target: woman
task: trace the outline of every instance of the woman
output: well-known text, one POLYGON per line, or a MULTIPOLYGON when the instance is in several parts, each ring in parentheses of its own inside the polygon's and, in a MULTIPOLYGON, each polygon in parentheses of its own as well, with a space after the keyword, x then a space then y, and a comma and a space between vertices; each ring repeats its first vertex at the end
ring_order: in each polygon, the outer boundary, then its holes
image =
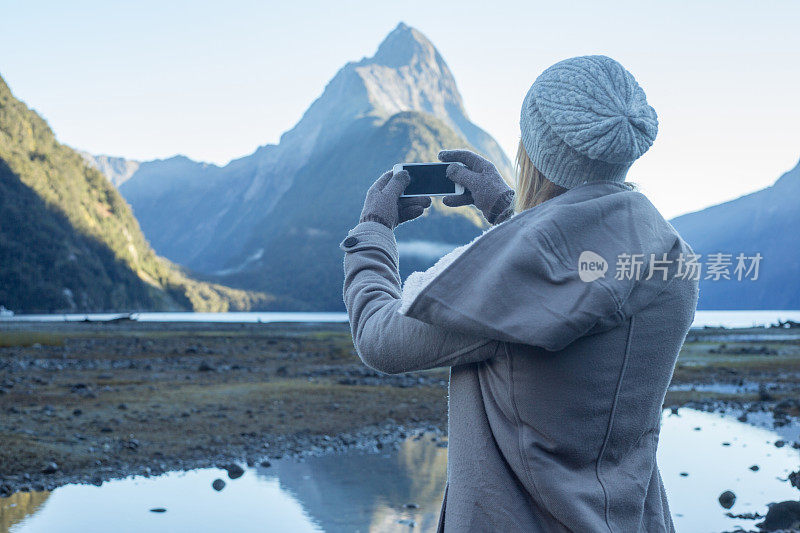
POLYGON ((624 183, 629 166, 650 147, 657 133, 657 116, 633 76, 617 62, 603 55, 567 59, 549 68, 534 82, 523 103, 516 192, 509 188, 491 163, 470 151, 441 151, 440 160, 465 164, 448 167, 448 177, 466 187, 464 195, 444 200, 450 206, 474 203, 494 227, 468 245, 449 254, 427 272, 412 274, 401 291, 394 226, 422 215, 430 199, 398 199, 409 180, 407 173, 384 174, 368 191, 360 221, 341 245, 346 253, 344 295, 356 348, 364 363, 382 372, 393 373, 450 366, 448 479, 439 531, 649 531, 674 530, 656 460, 662 405, 680 348, 693 319, 698 291, 696 279, 683 271, 692 251, 645 197, 624 183))

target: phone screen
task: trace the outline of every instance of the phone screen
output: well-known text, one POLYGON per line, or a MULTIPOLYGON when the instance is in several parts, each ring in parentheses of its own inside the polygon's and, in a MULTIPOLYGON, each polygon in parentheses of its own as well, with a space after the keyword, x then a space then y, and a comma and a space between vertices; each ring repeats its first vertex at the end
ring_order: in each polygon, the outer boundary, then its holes
POLYGON ((449 163, 428 163, 424 164, 407 164, 403 165, 403 169, 409 172, 411 180, 409 184, 404 191, 403 195, 443 195, 454 194, 456 186, 454 182, 447 178, 446 171, 449 163))

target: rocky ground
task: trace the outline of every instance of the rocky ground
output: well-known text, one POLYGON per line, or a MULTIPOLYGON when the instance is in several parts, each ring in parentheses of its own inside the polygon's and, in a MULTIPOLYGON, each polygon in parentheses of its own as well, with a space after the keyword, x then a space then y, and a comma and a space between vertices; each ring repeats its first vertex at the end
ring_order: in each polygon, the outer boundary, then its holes
MULTIPOLYGON (((446 429, 446 369, 386 377, 367 368, 356 358, 347 325, 233 324, 163 324, 124 321, 109 323, 0 323, 0 497, 19 491, 48 490, 69 482, 101 483, 110 478, 247 461, 252 463, 287 454, 327 452, 366 442, 379 446, 403 437, 404 432, 421 428, 446 429)), ((744 330, 706 329, 691 332, 683 349, 665 407, 691 406, 707 409, 741 409, 743 420, 753 411, 772 411, 777 425, 800 416, 800 328, 744 330)))
POLYGON ((289 453, 330 450, 360 443, 396 440, 405 427, 446 428, 446 370, 385 377, 363 366, 354 351, 347 325, 186 324, 127 323, 82 323, 60 324, 0 323, 0 497, 21 490, 47 490, 68 482, 102 483, 106 479, 128 475, 215 465, 236 460, 252 462, 289 453))
POLYGON ((740 421, 747 421, 748 412, 767 411, 774 415, 775 425, 783 425, 800 416, 800 328, 763 328, 741 329, 707 328, 690 331, 682 348, 669 391, 665 400, 665 407, 689 406, 707 410, 743 410, 740 421))

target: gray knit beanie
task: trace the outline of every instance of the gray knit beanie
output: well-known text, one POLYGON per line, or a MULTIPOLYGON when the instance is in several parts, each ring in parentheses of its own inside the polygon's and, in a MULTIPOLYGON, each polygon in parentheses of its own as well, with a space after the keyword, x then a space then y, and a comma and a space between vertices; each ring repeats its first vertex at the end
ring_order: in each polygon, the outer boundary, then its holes
POLYGON ((523 146, 535 167, 550 181, 568 189, 585 182, 605 180, 622 183, 631 164, 649 149, 657 135, 658 123, 656 111, 647 103, 645 94, 632 75, 618 62, 608 57, 599 55, 570 58, 548 68, 536 79, 526 96, 522 107, 520 125, 523 146))

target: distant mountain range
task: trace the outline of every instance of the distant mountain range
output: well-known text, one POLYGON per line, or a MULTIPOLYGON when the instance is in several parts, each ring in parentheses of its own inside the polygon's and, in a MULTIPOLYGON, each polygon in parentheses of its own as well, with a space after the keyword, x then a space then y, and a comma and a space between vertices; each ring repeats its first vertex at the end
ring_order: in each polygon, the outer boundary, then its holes
MULTIPOLYGON (((94 157, 93 165, 106 173, 132 207, 148 239, 157 252, 213 280, 239 287, 266 291, 296 301, 301 309, 341 309, 341 254, 336 245, 350 227, 356 223, 367 187, 383 172, 398 162, 435 160, 440 148, 470 147, 492 159, 507 178, 511 176, 511 163, 492 137, 468 119, 452 73, 434 46, 418 31, 401 23, 386 37, 373 57, 346 64, 331 80, 320 97, 313 102, 296 126, 281 136, 280 144, 263 146, 254 153, 222 167, 196 162, 184 157, 139 163, 101 156, 94 157)), ((405 268, 426 266, 436 259, 426 250, 458 245, 474 237, 485 223, 473 208, 450 209, 438 204, 424 220, 400 229, 397 237, 407 242, 405 268)))
MULTIPOLYGON (((377 176, 397 162, 434 160, 439 148, 470 147, 492 159, 506 178, 511 178, 511 164, 496 142, 468 119, 452 73, 434 46, 418 31, 401 23, 386 37, 374 56, 344 65, 294 128, 282 135, 279 145, 267 145, 223 167, 194 161, 182 156, 147 162, 84 154, 91 164, 106 174, 128 201, 155 251, 215 282, 277 295, 273 309, 341 310, 341 254, 336 244, 356 221, 366 189, 377 176)), ((800 169, 795 168, 767 189, 671 221, 705 261, 711 252, 763 254, 759 281, 701 281, 700 309, 800 309, 800 242, 796 229, 800 220, 800 169)), ((436 202, 425 218, 397 229, 402 273, 426 267, 454 246, 474 238, 486 223, 473 208, 449 209, 436 202)))
POLYGON ((265 306, 275 301, 273 297, 194 280, 179 267, 156 255, 147 243, 129 207, 111 183, 98 171, 89 167, 77 152, 59 143, 45 121, 13 96, 4 80, 0 77, 0 304, 15 311, 35 312, 76 311, 190 310, 220 311, 265 306))
POLYGON ((120 157, 115 157, 103 155, 93 155, 83 151, 77 152, 82 156, 87 164, 103 173, 111 182, 114 186, 118 188, 138 171, 141 162, 120 157))
MULTIPOLYGON (((377 129, 398 113, 426 114, 425 120, 437 119, 437 125, 448 132, 448 146, 471 146, 491 158, 506 176, 511 175, 511 164, 494 139, 468 119, 452 73, 434 46, 418 31, 401 23, 385 39, 374 56, 346 64, 333 78, 295 126, 281 136, 280 144, 261 146, 253 154, 233 161, 224 167, 196 162, 182 156, 143 163, 105 156, 93 156, 92 164, 109 177, 132 207, 148 239, 157 252, 196 271, 241 285, 238 274, 258 278, 264 229, 277 205, 310 166, 319 165, 319 158, 342 152, 384 151, 384 146, 349 145, 355 137, 377 129)), ((319 171, 337 172, 335 179, 347 183, 340 193, 363 198, 362 181, 355 176, 367 170, 378 173, 398 162, 409 159, 411 154, 392 151, 385 155, 400 159, 378 159, 376 168, 369 168, 359 160, 353 160, 348 168, 319 168, 319 171)), ((416 157, 430 159, 444 145, 436 145, 440 140, 423 136, 409 140, 416 150, 416 157)), ((302 203, 325 211, 340 199, 319 200, 313 183, 302 203)), ((318 228, 330 231, 337 220, 331 210, 331 218, 318 228)), ((439 233, 437 226, 430 223, 422 233, 439 233)), ((298 215, 307 211, 306 205, 296 205, 298 215)), ((471 227, 480 219, 473 212, 471 227)), ((467 238, 465 233, 457 242, 467 238)))
POLYGON ((732 254, 729 279, 705 280, 706 272, 702 275, 698 307, 702 309, 765 309, 800 309, 800 162, 794 168, 779 178, 772 186, 734 200, 675 218, 670 221, 697 253, 702 255, 700 262, 707 264, 710 254, 732 254), (759 252, 762 257, 757 280, 747 279, 738 280, 733 274, 739 252, 750 258, 759 252))

